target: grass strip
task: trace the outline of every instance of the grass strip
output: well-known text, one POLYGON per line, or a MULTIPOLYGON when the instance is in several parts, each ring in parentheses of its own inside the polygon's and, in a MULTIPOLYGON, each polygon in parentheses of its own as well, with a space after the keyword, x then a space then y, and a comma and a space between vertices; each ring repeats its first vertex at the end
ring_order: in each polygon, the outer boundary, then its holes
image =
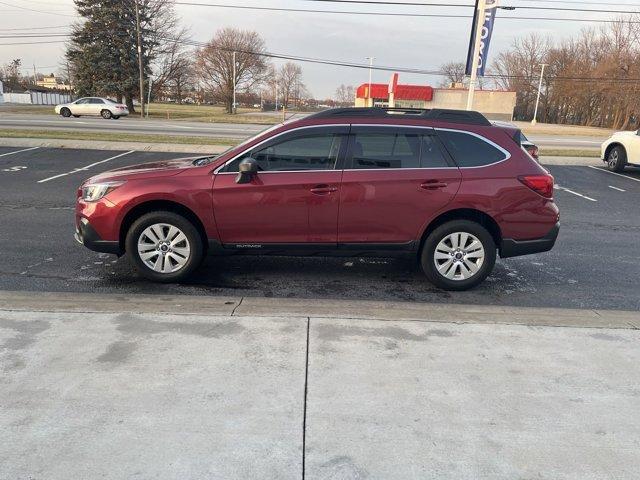
POLYGON ((540 148, 540 153, 539 153, 541 157, 546 156, 573 157, 581 157, 596 158, 600 158, 600 149, 562 149, 556 148, 550 149, 540 148))

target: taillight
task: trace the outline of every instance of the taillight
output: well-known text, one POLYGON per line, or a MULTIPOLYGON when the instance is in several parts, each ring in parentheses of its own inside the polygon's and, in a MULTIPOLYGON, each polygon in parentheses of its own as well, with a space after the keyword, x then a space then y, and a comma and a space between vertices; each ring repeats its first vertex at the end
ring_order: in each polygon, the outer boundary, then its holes
POLYGON ((522 176, 518 177, 519 181, 537 193, 547 198, 553 198, 554 177, 550 175, 529 175, 527 176, 522 176))

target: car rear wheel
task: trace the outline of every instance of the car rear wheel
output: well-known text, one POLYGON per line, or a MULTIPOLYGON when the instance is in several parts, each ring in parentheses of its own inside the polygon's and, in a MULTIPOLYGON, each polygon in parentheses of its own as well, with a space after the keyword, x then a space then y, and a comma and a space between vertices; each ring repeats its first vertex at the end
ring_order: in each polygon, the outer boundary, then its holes
POLYGON ((622 172, 627 164, 627 159, 626 150, 621 145, 617 145, 610 151, 607 160, 607 168, 612 171, 617 172, 622 172))
POLYGON ((201 263, 203 256, 203 245, 201 237, 194 225, 187 219, 175 213, 166 211, 146 213, 134 222, 127 234, 125 243, 127 254, 142 276, 155 282, 173 282, 180 281, 188 277, 201 263))
POLYGON ((71 116, 71 112, 70 109, 65 107, 66 108, 62 108, 60 112, 61 116, 67 118, 71 116))
POLYGON ((428 279, 436 286, 443 289, 459 291, 473 288, 482 282, 492 271, 496 260, 496 246, 491 234, 481 225, 475 222, 467 220, 454 220, 437 227, 427 238, 424 244, 421 255, 421 265, 428 279))
POLYGON ((111 111, 107 110, 108 109, 103 109, 101 112, 101 116, 105 119, 111 119, 113 115, 112 115, 111 111))

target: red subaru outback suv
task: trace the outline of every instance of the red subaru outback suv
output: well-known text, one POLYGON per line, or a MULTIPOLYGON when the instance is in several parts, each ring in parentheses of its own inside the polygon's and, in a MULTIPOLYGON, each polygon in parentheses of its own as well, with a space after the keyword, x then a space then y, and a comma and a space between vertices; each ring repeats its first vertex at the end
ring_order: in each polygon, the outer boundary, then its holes
POLYGON ((451 110, 400 110, 375 108, 332 109, 272 128, 215 157, 182 159, 134 166, 102 173, 87 180, 77 191, 76 238, 91 250, 129 256, 143 277, 160 282, 181 281, 200 265, 204 255, 253 254, 371 256, 414 255, 430 281, 443 289, 464 290, 479 284, 492 271, 498 252, 502 258, 547 251, 553 247, 559 230, 559 212, 553 200, 553 178, 522 149, 518 129, 492 125, 481 113, 451 110))

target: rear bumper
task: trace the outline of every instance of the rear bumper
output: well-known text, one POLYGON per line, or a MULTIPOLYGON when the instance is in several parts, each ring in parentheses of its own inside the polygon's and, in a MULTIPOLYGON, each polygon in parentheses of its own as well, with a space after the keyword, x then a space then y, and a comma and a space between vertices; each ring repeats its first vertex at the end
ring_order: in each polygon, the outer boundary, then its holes
POLYGON ((503 239, 500 246, 500 258, 506 258, 545 252, 551 250, 555 244, 559 231, 560 225, 558 221, 545 237, 538 239, 521 241, 510 239, 503 239))
POLYGON ((103 241, 95 230, 86 219, 83 218, 77 225, 74 237, 81 244, 93 251, 112 254, 121 255, 123 254, 122 250, 118 241, 103 241))

